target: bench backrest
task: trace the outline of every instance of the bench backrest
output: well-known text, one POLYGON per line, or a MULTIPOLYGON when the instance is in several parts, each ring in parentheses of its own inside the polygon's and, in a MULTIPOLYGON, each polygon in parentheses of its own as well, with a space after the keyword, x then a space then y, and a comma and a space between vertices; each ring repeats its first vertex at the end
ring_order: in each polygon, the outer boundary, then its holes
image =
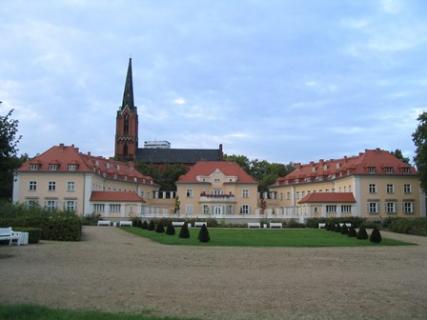
POLYGON ((0 236, 10 236, 12 233, 12 227, 7 227, 9 228, 0 228, 0 236))

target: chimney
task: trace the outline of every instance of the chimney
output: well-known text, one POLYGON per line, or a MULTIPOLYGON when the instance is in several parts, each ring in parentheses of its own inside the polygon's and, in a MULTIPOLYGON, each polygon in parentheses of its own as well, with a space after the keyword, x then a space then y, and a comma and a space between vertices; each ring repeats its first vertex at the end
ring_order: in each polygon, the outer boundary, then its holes
POLYGON ((64 148, 64 143, 60 143, 59 146, 60 148, 64 148))
POLYGON ((91 156, 91 152, 88 152, 87 155, 90 156, 91 156))

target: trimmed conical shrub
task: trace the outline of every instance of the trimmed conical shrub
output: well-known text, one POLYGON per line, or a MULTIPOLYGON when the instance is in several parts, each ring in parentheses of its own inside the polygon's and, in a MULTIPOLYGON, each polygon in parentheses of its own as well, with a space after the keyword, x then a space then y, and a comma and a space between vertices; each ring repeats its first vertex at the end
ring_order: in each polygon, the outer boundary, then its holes
POLYGON ((147 230, 152 231, 156 230, 155 229, 155 224, 153 220, 151 220, 148 225, 147 230))
POLYGON ((344 225, 341 227, 341 234, 348 234, 348 226, 347 228, 346 224, 342 224, 344 225))
POLYGON ((172 223, 173 222, 169 222, 166 229, 166 234, 169 235, 175 235, 175 229, 172 223))
POLYGON ((181 227, 179 235, 179 238, 186 238, 184 239, 190 238, 190 235, 187 223, 186 221, 182 227, 181 227))
POLYGON ((342 230, 341 226, 339 225, 341 224, 335 224, 335 226, 334 231, 340 233, 342 230))
POLYGON ((357 239, 364 240, 368 239, 368 235, 364 226, 360 226, 359 230, 357 234, 357 239))
POLYGON ((154 230, 158 233, 164 233, 165 231, 164 232, 164 227, 162 221, 159 221, 158 225, 157 223, 156 230, 154 230))
POLYGON ((209 242, 210 240, 210 238, 208 230, 205 224, 203 224, 199 232, 198 238, 200 242, 209 242))
POLYGON ((326 223, 325 229, 328 231, 332 230, 331 229, 331 224, 330 223, 326 223))
POLYGON ((357 235, 356 231, 353 226, 349 228, 348 231, 348 236, 351 237, 357 237, 357 235))
POLYGON ((372 232, 370 236, 369 240, 374 243, 379 243, 383 240, 382 239, 379 229, 375 227, 372 232))
POLYGON ((145 219, 142 223, 141 228, 144 229, 148 229, 148 224, 146 220, 145 219))

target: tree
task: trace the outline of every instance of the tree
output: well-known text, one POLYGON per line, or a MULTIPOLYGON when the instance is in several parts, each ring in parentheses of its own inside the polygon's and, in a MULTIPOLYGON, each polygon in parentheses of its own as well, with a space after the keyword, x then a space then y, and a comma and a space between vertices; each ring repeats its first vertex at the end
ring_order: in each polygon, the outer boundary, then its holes
POLYGON ((366 231, 366 228, 364 226, 360 226, 359 230, 357 234, 357 239, 362 240, 364 240, 368 239, 368 235, 366 231))
POLYGON ((187 222, 184 222, 184 224, 181 228, 179 235, 179 238, 183 238, 185 239, 190 238, 190 235, 188 227, 187 222))
POLYGON ((27 154, 20 157, 16 156, 18 150, 17 146, 21 138, 18 134, 18 121, 11 118, 13 111, 12 109, 4 116, 0 116, 0 199, 10 200, 12 196, 13 178, 13 173, 22 163, 28 159, 27 154))
POLYGON ((145 175, 151 176, 154 180, 154 182, 160 185, 159 191, 175 191, 176 187, 175 183, 181 175, 185 174, 188 170, 184 165, 180 164, 163 165, 161 166, 146 164, 141 162, 137 162, 136 167, 138 171, 145 175))
POLYGON ((250 161, 246 156, 242 155, 230 155, 224 154, 224 155, 223 159, 227 161, 232 161, 237 163, 244 170, 249 174, 250 174, 250 161))
POLYGON ((210 238, 208 230, 206 224, 203 224, 199 232, 198 238, 200 242, 209 242, 210 240, 210 238))
POLYGON ((390 153, 397 158, 407 164, 409 164, 410 159, 408 157, 404 157, 402 151, 399 149, 394 150, 396 151, 391 151, 390 153))
POLYGON ((416 130, 412 135, 413 141, 416 147, 415 155, 414 160, 417 167, 421 182, 421 186, 425 193, 427 190, 427 112, 424 112, 416 119, 420 122, 416 130))
POLYGON ((379 229, 375 227, 372 232, 370 237, 369 240, 374 243, 379 243, 383 240, 382 239, 379 229))
POLYGON ((178 213, 180 209, 180 201, 179 196, 176 196, 175 201, 174 209, 174 213, 178 213))

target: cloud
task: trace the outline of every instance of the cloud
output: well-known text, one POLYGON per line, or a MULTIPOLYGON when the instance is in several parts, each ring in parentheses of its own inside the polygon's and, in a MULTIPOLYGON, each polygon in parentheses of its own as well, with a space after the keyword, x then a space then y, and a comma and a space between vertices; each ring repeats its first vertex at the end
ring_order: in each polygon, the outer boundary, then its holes
POLYGON ((177 98, 174 100, 172 101, 177 105, 183 105, 187 103, 187 101, 183 98, 177 98))

